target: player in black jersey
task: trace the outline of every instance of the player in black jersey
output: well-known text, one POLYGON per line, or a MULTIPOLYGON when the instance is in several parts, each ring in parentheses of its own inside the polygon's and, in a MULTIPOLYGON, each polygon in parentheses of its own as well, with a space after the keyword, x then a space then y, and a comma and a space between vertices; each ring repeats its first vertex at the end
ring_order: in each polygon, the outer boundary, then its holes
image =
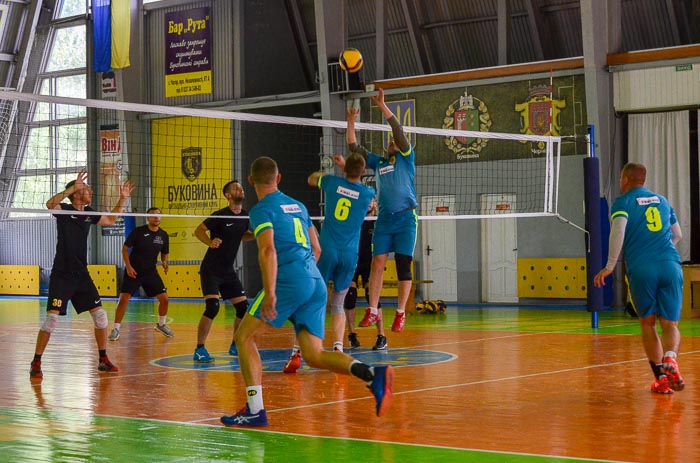
POLYGON ((160 228, 160 208, 152 207, 146 211, 152 216, 147 216, 147 224, 136 228, 129 233, 122 248, 122 254, 125 265, 120 295, 116 309, 114 326, 107 339, 114 341, 118 340, 120 336, 121 325, 129 300, 139 287, 143 287, 147 296, 157 298, 159 319, 154 329, 167 337, 173 337, 175 333, 166 325, 166 318, 168 310, 168 298, 165 286, 156 268, 157 259, 159 254, 164 272, 168 273, 169 235, 160 228))
MULTIPOLYGON (((200 266, 200 274, 201 286, 205 302, 205 310, 198 325, 197 344, 193 358, 194 362, 207 363, 215 361, 204 346, 213 321, 219 311, 219 293, 223 299, 228 299, 236 310, 236 318, 234 324, 234 335, 248 307, 248 300, 243 286, 234 269, 234 263, 241 241, 254 241, 254 235, 249 229, 248 213, 242 207, 245 194, 241 183, 234 180, 223 186, 223 193, 229 202, 228 206, 216 211, 201 223, 195 231, 195 236, 203 243, 209 247, 200 266)), ((237 355, 234 337, 228 354, 237 355)))
MULTIPOLYGON (((101 300, 97 289, 88 272, 87 263, 87 243, 91 224, 106 226, 116 223, 117 215, 94 215, 74 214, 70 212, 95 211, 89 206, 93 193, 87 182, 87 171, 81 171, 75 180, 68 183, 64 191, 58 193, 47 201, 46 207, 51 210, 72 211, 65 214, 54 214, 57 225, 57 241, 56 252, 51 272, 47 305, 47 315, 38 333, 34 358, 31 363, 30 377, 38 379, 43 378, 41 367, 41 359, 58 321, 59 315, 66 315, 70 300, 77 313, 90 312, 95 326, 94 332, 99 352, 98 370, 102 372, 115 372, 119 369, 109 361, 106 353, 108 320, 107 314, 101 305, 101 300), (71 204, 60 203, 64 198, 69 198, 71 204)), ((135 186, 132 181, 128 180, 119 188, 120 198, 110 212, 114 213, 123 212, 123 208, 135 186)))

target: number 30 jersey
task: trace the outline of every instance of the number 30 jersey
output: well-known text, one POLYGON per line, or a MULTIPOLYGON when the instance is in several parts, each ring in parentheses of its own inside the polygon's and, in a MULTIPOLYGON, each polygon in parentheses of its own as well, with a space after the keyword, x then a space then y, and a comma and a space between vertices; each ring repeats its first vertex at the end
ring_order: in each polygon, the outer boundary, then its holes
POLYGON ((633 268, 660 261, 676 261, 680 263, 680 257, 672 241, 671 226, 677 222, 675 212, 665 197, 643 187, 639 187, 631 190, 620 196, 614 201, 611 212, 611 219, 618 217, 625 217, 627 221, 623 246, 624 256, 628 268, 633 268))
POLYGON ((351 182, 344 178, 333 175, 322 175, 318 181, 318 187, 325 192, 325 216, 321 231, 321 246, 323 250, 328 247, 351 250, 357 252, 359 247, 360 231, 368 210, 371 201, 375 194, 375 190, 358 182, 351 182))
POLYGON ((265 230, 272 229, 274 234, 274 245, 276 250, 278 263, 278 270, 277 281, 283 281, 297 280, 308 277, 321 279, 311 247, 308 231, 312 223, 306 207, 300 202, 279 191, 267 195, 252 208, 249 213, 251 227, 256 237, 265 230))

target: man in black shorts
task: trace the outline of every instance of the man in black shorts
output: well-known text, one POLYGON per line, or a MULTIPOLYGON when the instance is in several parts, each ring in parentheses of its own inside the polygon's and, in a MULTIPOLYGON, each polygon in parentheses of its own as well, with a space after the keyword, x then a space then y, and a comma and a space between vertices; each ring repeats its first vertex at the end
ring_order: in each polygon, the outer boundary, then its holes
POLYGON ((159 319, 155 326, 155 330, 167 337, 173 337, 175 333, 166 325, 166 318, 168 310, 168 298, 165 286, 156 268, 156 261, 160 253, 163 270, 167 275, 168 269, 169 239, 168 234, 160 228, 160 209, 152 206, 146 212, 156 214, 147 217, 147 224, 136 228, 129 233, 122 248, 122 255, 125 263, 125 267, 119 299, 116 309, 114 326, 107 339, 114 341, 118 340, 120 336, 121 323, 125 314, 128 303, 133 294, 142 286, 147 296, 157 298, 159 319))
MULTIPOLYGON (((236 180, 226 183, 222 192, 230 204, 226 207, 216 211, 201 223, 195 231, 195 236, 203 243, 209 247, 200 266, 200 280, 205 302, 205 310, 198 325, 197 344, 193 358, 194 362, 207 363, 215 361, 204 346, 213 321, 219 311, 219 293, 223 299, 228 299, 236 310, 236 318, 234 322, 234 335, 248 307, 248 300, 244 289, 234 269, 234 263, 241 241, 254 241, 254 235, 249 229, 248 213, 242 206, 245 195, 242 185, 236 180)), ((236 355, 235 337, 229 349, 229 354, 236 355)))
MULTIPOLYGON (((75 310, 79 314, 87 311, 91 314, 95 328, 94 332, 99 352, 98 367, 99 372, 117 372, 118 368, 108 359, 106 352, 108 319, 107 314, 101 305, 101 300, 97 289, 89 274, 87 266, 87 242, 91 225, 107 226, 116 223, 117 215, 98 215, 72 214, 71 212, 91 212, 95 211, 89 206, 93 193, 87 182, 87 171, 81 171, 75 180, 68 183, 64 191, 58 193, 47 201, 46 207, 51 210, 70 211, 65 214, 54 214, 57 225, 57 247, 50 278, 47 306, 47 315, 38 333, 34 357, 30 369, 30 378, 42 379, 41 359, 50 339, 52 333, 57 326, 59 315, 66 315, 69 301, 73 304, 75 310), (64 198, 69 198, 71 204, 60 203, 64 198)), ((127 180, 120 188, 120 198, 111 213, 123 212, 123 208, 135 186, 131 181, 127 180)))
MULTIPOLYGON (((357 296, 357 289, 360 278, 365 292, 365 298, 369 305, 369 279, 371 270, 372 258, 372 250, 371 246, 375 220, 365 220, 362 226, 361 231, 357 265, 350 287, 344 301, 344 306, 346 313, 346 318, 348 329, 348 338, 351 348, 359 348, 360 344, 354 327, 357 296)), ((369 207, 367 217, 376 216, 376 208, 377 204, 376 200, 372 200, 369 207)), ((380 308, 380 302, 377 307, 380 308)))

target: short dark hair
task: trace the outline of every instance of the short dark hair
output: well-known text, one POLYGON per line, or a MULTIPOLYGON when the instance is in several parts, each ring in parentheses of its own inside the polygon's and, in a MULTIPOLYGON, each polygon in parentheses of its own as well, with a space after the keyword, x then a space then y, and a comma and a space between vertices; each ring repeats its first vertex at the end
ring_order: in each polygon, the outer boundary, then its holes
POLYGON ((345 165, 345 171, 347 176, 353 178, 361 176, 363 171, 365 167, 365 160, 360 154, 356 153, 352 153, 346 158, 345 165))
POLYGON ((147 213, 150 213, 155 211, 156 210, 162 210, 158 207, 150 207, 149 209, 148 207, 147 213))
POLYGON ((223 194, 226 194, 232 184, 237 183, 241 185, 242 187, 242 184, 237 180, 233 180, 228 182, 223 186, 222 190, 223 194))
POLYGON ((251 175, 255 184, 265 184, 267 185, 275 183, 278 172, 278 167, 275 161, 268 157, 259 157, 251 164, 251 175))
MULTIPOLYGON (((63 191, 67 190, 75 185, 76 181, 77 180, 70 180, 65 186, 65 190, 63 191)), ((71 194, 67 196, 72 203, 73 200, 73 195, 75 194, 71 194)))
POLYGON ((646 168, 644 165, 637 163, 627 163, 623 168, 622 174, 628 178, 629 178, 632 184, 641 186, 645 184, 646 178, 646 168))

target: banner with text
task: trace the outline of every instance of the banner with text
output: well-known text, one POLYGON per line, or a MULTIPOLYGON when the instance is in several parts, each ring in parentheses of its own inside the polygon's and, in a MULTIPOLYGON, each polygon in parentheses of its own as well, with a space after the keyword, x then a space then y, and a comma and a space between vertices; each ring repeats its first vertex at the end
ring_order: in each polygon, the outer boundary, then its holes
POLYGON ((169 13, 165 16, 165 27, 166 33, 165 42, 166 52, 165 86, 167 99, 172 97, 212 93, 211 49, 212 45, 210 7, 204 7, 169 13))
MULTIPOLYGON (((232 171, 231 138, 230 121, 226 120, 189 117, 178 117, 152 121, 152 196, 156 202, 162 201, 162 204, 152 204, 166 214, 208 215, 228 204, 221 190, 224 184, 231 180, 232 171)), ((196 218, 162 217, 161 226, 170 236, 170 260, 200 260, 207 248, 195 237, 194 232, 203 219, 196 218)))

